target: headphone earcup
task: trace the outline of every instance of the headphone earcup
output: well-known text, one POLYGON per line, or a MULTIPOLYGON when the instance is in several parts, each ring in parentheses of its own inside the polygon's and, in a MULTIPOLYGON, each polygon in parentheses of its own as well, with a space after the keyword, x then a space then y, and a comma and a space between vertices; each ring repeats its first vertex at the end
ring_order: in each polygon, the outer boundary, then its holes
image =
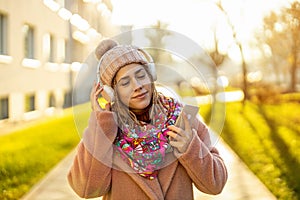
POLYGON ((156 81, 157 80, 157 76, 156 71, 155 64, 152 57, 151 56, 148 52, 142 49, 138 48, 138 49, 145 57, 148 61, 148 65, 147 63, 149 71, 153 78, 153 81, 156 81))
POLYGON ((112 87, 105 85, 103 87, 103 92, 102 90, 101 94, 106 101, 110 102, 114 102, 115 98, 114 95, 114 91, 112 87))
POLYGON ((148 67, 149 71, 153 78, 153 81, 156 81, 157 79, 157 77, 155 65, 152 61, 152 63, 148 63, 148 67))

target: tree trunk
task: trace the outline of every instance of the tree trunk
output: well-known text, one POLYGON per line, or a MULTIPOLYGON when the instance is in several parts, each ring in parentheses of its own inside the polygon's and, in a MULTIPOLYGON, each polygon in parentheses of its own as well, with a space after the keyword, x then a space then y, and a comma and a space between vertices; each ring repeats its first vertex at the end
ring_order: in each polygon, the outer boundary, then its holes
POLYGON ((297 65, 295 61, 292 63, 291 70, 291 72, 290 77, 291 75, 290 90, 289 88, 290 92, 296 92, 297 76, 297 65))
POLYGON ((238 46, 240 50, 242 62, 242 66, 243 78, 243 87, 242 87, 244 95, 243 104, 244 106, 245 102, 245 101, 249 99, 248 90, 247 73, 248 73, 247 71, 247 67, 244 55, 243 49, 241 43, 238 43, 238 46))
POLYGON ((292 56, 293 57, 291 66, 290 77, 291 77, 290 88, 289 87, 290 92, 296 92, 297 76, 297 68, 298 58, 297 45, 295 45, 297 44, 293 45, 292 56))

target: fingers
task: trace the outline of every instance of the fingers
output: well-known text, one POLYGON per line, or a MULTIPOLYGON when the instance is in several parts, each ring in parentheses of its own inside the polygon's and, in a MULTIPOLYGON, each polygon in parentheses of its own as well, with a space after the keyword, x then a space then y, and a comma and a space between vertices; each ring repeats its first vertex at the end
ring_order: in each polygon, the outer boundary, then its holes
POLYGON ((109 103, 108 102, 105 106, 105 110, 110 111, 111 109, 111 104, 109 103))
POLYGON ((184 153, 185 152, 187 148, 189 143, 186 143, 181 141, 171 140, 170 143, 170 145, 176 148, 180 153, 184 153))
POLYGON ((186 130, 184 130, 180 128, 173 125, 167 127, 170 131, 167 132, 167 133, 170 137, 170 145, 176 148, 180 152, 185 152, 192 138, 192 137, 194 130, 194 129, 192 130, 188 121, 187 116, 183 116, 187 119, 184 120, 188 122, 185 122, 186 130))
POLYGON ((101 87, 100 88, 100 83, 98 83, 94 82, 94 85, 92 89, 92 92, 91 92, 95 99, 96 97, 98 100, 98 98, 100 94, 103 90, 105 88, 101 87))
POLYGON ((100 86, 100 83, 93 82, 95 83, 94 84, 93 91, 95 95, 97 94, 98 95, 103 91, 103 87, 100 86))
POLYGON ((175 132, 175 133, 180 135, 183 136, 184 136, 184 131, 180 128, 173 125, 166 127, 173 132, 175 132))
POLYGON ((103 90, 103 87, 100 87, 100 83, 98 83, 94 82, 91 92, 90 97, 92 110, 96 111, 100 111, 103 110, 99 104, 98 99, 100 94, 103 90))
POLYGON ((97 98, 98 98, 100 94, 103 90, 103 88, 96 88, 95 95, 94 93, 96 99, 97 98))
POLYGON ((178 139, 177 136, 178 134, 177 133, 172 131, 168 131, 167 134, 172 138, 176 140, 178 139))
POLYGON ((190 139, 187 138, 189 138, 189 134, 180 128, 179 128, 175 126, 168 126, 168 127, 170 131, 167 132, 167 133, 171 138, 171 140, 179 141, 184 142, 190 139))
POLYGON ((185 125, 185 130, 184 130, 181 128, 173 125, 169 126, 168 125, 168 129, 169 129, 174 132, 178 134, 183 137, 187 135, 187 134, 191 132, 191 128, 188 118, 188 117, 184 112, 183 117, 185 125))

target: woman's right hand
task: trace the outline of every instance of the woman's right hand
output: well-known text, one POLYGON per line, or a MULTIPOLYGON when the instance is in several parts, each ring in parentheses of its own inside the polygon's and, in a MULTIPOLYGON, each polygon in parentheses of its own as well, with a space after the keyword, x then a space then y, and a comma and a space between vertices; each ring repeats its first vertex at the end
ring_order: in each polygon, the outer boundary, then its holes
MULTIPOLYGON (((100 83, 98 83, 94 82, 90 95, 91 107, 93 111, 104 111, 103 107, 102 109, 98 101, 99 96, 102 91, 103 91, 103 87, 100 86, 100 83)), ((105 110, 110 110, 110 104, 108 103, 107 105, 106 103, 105 110)))

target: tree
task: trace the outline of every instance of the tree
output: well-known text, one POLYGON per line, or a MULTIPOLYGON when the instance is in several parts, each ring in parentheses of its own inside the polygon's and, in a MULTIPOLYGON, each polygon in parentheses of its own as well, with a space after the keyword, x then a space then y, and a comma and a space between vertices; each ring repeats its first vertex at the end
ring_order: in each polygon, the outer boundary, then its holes
POLYGON ((170 55, 166 54, 163 50, 165 46, 165 44, 163 40, 164 38, 165 37, 171 34, 167 29, 168 25, 168 24, 165 23, 158 20, 156 23, 157 24, 152 25, 151 27, 153 30, 150 30, 145 33, 146 36, 150 42, 150 46, 159 48, 161 49, 156 49, 155 51, 151 51, 151 54, 154 60, 157 62, 161 61, 166 59, 171 60, 170 55), (156 29, 162 30, 160 31, 153 31, 156 29))
POLYGON ((278 84, 279 88, 284 82, 283 76, 285 75, 284 69, 287 64, 284 58, 288 57, 287 56, 287 52, 288 46, 285 38, 286 36, 284 32, 282 32, 282 26, 278 19, 279 16, 273 11, 264 18, 264 23, 263 32, 258 34, 257 35, 258 44, 262 44, 260 46, 265 59, 264 58, 265 63, 264 66, 268 66, 269 62, 275 74, 277 86, 278 84))
POLYGON ((287 66, 289 68, 289 72, 290 80, 288 90, 290 92, 296 92, 297 76, 298 67, 300 63, 300 3, 297 1, 292 3, 289 7, 283 8, 280 13, 276 14, 277 13, 272 12, 264 18, 264 38, 263 36, 264 44, 268 45, 268 46, 271 51, 271 60, 274 68, 277 73, 278 74, 286 69, 283 67, 287 66))
POLYGON ((295 2, 293 3, 292 3, 291 7, 286 9, 286 13, 283 18, 285 20, 283 20, 287 25, 287 30, 289 37, 289 44, 291 44, 291 49, 288 58, 291 64, 291 72, 290 70, 291 76, 290 88, 291 93, 296 91, 297 72, 297 68, 300 62, 300 54, 299 56, 300 48, 300 4, 299 2, 295 2))
MULTIPOLYGON (((227 54, 222 52, 220 52, 219 45, 220 41, 218 37, 217 36, 217 27, 215 26, 213 31, 214 41, 214 47, 209 53, 210 56, 217 68, 222 65, 222 64, 227 56, 227 54)), ((215 73, 218 73, 216 71, 215 71, 215 73)), ((216 75, 218 74, 216 74, 214 74, 216 75)))
POLYGON ((225 10, 222 4, 222 1, 220 0, 220 1, 216 3, 217 7, 219 8, 221 12, 223 12, 227 20, 227 22, 232 31, 232 36, 234 40, 235 43, 239 49, 241 57, 242 65, 242 70, 243 88, 242 88, 244 95, 243 103, 249 98, 248 91, 247 72, 248 74, 247 65, 247 64, 245 60, 243 44, 241 40, 239 38, 239 34, 238 29, 229 16, 228 12, 225 10))

